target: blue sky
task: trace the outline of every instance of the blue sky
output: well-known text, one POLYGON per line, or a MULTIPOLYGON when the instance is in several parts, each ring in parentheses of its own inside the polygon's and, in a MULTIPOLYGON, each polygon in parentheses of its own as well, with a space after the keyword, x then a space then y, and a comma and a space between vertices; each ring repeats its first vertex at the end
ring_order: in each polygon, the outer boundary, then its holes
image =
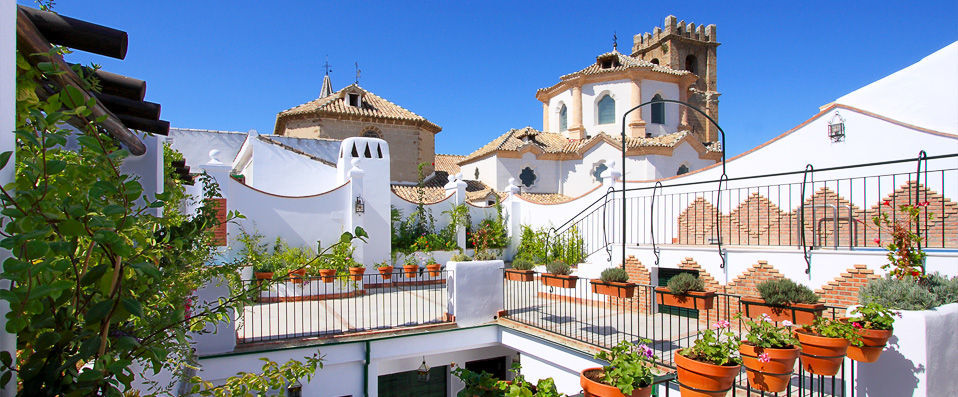
POLYGON ((126 61, 79 53, 70 55, 69 61, 101 64, 105 69, 148 81, 147 100, 163 104, 163 118, 180 127, 272 133, 277 112, 316 98, 320 92, 324 59, 328 56, 334 90, 354 82, 354 62, 359 62, 361 86, 444 127, 437 137, 437 153, 466 154, 509 129, 529 125, 541 129, 541 104, 533 97, 536 89, 556 84, 559 76, 588 66, 598 54, 611 50, 613 31, 619 35, 619 49, 630 49, 632 36, 660 26, 669 13, 689 22, 717 25, 720 123, 727 134, 728 155, 739 154, 799 124, 817 112, 819 106, 908 65, 958 39, 958 1, 889 2, 659 2, 549 1, 424 2, 410 3, 367 1, 316 2, 59 0, 54 8, 58 13, 128 31, 130 40, 126 61))

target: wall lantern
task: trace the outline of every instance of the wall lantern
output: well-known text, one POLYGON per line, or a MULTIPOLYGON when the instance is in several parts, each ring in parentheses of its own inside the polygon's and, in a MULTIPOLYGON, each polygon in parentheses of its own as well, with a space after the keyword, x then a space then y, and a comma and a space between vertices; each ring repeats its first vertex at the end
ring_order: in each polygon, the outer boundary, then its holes
POLYGON ((841 142, 845 140, 844 122, 844 118, 836 111, 832 118, 828 121, 828 136, 832 142, 841 142))
POLYGON ((354 205, 354 209, 357 214, 362 214, 365 212, 364 203, 361 197, 357 196, 354 205))
POLYGON ((417 377, 420 382, 427 382, 429 379, 429 372, 430 368, 427 365, 424 358, 421 364, 417 370, 417 377))

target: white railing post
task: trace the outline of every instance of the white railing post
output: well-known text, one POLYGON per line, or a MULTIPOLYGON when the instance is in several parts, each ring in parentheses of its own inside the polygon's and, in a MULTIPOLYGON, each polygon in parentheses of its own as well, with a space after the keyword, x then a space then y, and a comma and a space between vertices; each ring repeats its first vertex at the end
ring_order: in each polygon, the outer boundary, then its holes
POLYGON ((518 199, 519 189, 514 178, 510 178, 508 182, 508 194, 503 203, 503 208, 507 222, 507 230, 510 242, 507 253, 504 257, 514 257, 520 242, 521 232, 521 200, 518 199))
MULTIPOLYGON (((453 202, 454 207, 466 203, 466 190, 467 184, 462 179, 462 174, 458 173, 452 177, 444 187, 447 196, 452 194, 453 202)), ((456 231, 457 244, 461 250, 466 250, 466 229, 465 225, 458 225, 456 231)))

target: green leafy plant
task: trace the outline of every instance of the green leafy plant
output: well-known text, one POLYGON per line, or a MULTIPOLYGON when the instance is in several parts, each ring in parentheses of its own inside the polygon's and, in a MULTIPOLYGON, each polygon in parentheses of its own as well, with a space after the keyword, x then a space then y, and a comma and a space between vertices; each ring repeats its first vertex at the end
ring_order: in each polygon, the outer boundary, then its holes
MULTIPOLYGON (((891 269, 889 274, 894 278, 901 279, 909 277, 919 280, 924 277, 924 262, 926 255, 921 248, 922 237, 914 231, 915 226, 922 223, 921 217, 922 208, 929 205, 928 200, 914 205, 899 205, 900 216, 893 220, 886 211, 873 217, 873 223, 879 228, 880 232, 884 232, 891 236, 891 241, 884 245, 888 252, 887 256, 890 262, 882 266, 886 270, 891 269)), ((933 214, 925 213, 928 220, 935 218, 933 214)), ((891 202, 885 201, 883 205, 891 207, 891 202)), ((877 237, 875 243, 881 246, 881 242, 877 237)))
POLYGON ((741 364, 741 358, 738 354, 739 350, 740 341, 731 330, 731 324, 726 320, 720 320, 713 325, 711 329, 703 331, 691 347, 679 351, 679 353, 688 358, 694 360, 718 365, 729 366, 741 364))
POLYGON ((272 391, 279 391, 303 377, 308 381, 313 377, 317 369, 322 368, 322 358, 316 354, 305 359, 306 363, 296 360, 291 360, 281 365, 266 358, 260 358, 264 363, 259 374, 242 372, 228 378, 222 384, 218 385, 195 376, 191 379, 193 383, 191 393, 202 396, 227 397, 254 395, 259 395, 272 391))
POLYGON ((535 264, 528 259, 524 258, 517 258, 513 260, 511 265, 513 269, 518 270, 530 270, 534 268, 535 264))
POLYGON ((450 261, 459 262, 463 262, 472 260, 468 257, 468 256, 462 253, 461 253, 453 255, 450 259, 450 261))
POLYGON ((690 273, 680 273, 669 279, 667 285, 668 289, 674 294, 681 295, 686 294, 690 291, 701 292, 705 290, 704 281, 690 273))
POLYGON ((376 263, 375 266, 378 269, 387 268, 391 266, 388 261, 381 261, 383 262, 376 263))
POLYGON ((521 258, 525 258, 530 260, 537 264, 542 264, 545 259, 548 258, 548 232, 545 228, 533 229, 527 225, 521 225, 520 241, 516 255, 521 258))
POLYGON ((759 283, 756 287, 762 299, 769 305, 789 305, 795 303, 810 304, 814 304, 819 301, 819 297, 810 289, 787 278, 777 278, 759 283))
POLYGON ((856 327, 847 321, 830 319, 825 317, 816 317, 813 324, 803 326, 801 329, 812 334, 828 338, 842 338, 847 340, 852 344, 856 346, 861 346, 862 342, 860 337, 856 331, 856 327))
POLYGON ((857 316, 848 319, 854 327, 859 328, 879 330, 890 330, 894 328, 895 316, 901 317, 900 315, 892 311, 877 303, 872 302, 852 309, 852 314, 857 316))
POLYGON ((568 229, 555 237, 551 243, 550 252, 551 257, 562 261, 569 264, 575 264, 582 263, 585 257, 584 241, 577 225, 573 225, 568 229))
MULTIPOLYGON (((783 321, 779 327, 767 314, 763 314, 762 319, 758 321, 746 319, 744 324, 746 329, 745 339, 748 343, 757 347, 779 349, 790 348, 797 345, 798 341, 794 336, 792 328, 793 324, 787 320, 783 321)), ((735 316, 740 319, 742 318, 741 313, 735 316)))
POLYGON ((609 282, 626 283, 629 281, 629 276, 626 270, 621 268, 616 267, 614 268, 609 268, 602 271, 600 275, 600 279, 605 282, 609 282))
POLYGON ((460 397, 500 397, 504 395, 509 386, 506 382, 502 381, 485 371, 479 373, 469 370, 464 367, 459 366, 451 371, 451 374, 461 380, 466 386, 456 395, 460 397))
POLYGON ((595 355, 595 358, 608 362, 608 365, 603 366, 603 373, 601 382, 617 388, 626 396, 631 395, 633 390, 648 387, 654 380, 654 375, 652 371, 654 363, 657 358, 654 354, 653 349, 648 346, 650 340, 640 340, 638 346, 626 341, 622 341, 608 351, 601 351, 595 355))
POLYGON ((892 310, 928 310, 946 304, 958 302, 958 276, 950 279, 934 272, 921 280, 910 276, 899 278, 889 275, 884 278, 871 280, 859 290, 859 303, 863 305, 875 303, 892 310))
POLYGON ((251 234, 241 228, 240 234, 236 241, 242 245, 238 254, 241 261, 248 265, 252 266, 255 272, 272 272, 275 270, 271 263, 266 263, 266 252, 267 244, 262 242, 263 235, 256 233, 251 234))
POLYGON ((561 261, 554 261, 546 264, 546 272, 551 274, 560 275, 569 275, 572 271, 571 267, 567 264, 561 261))

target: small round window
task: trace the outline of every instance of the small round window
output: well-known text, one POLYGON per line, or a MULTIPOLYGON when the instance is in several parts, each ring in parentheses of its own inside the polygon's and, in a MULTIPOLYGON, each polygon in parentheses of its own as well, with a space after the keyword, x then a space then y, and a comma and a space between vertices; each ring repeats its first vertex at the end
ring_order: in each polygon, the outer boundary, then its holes
POLYGON ((527 187, 531 187, 534 184, 537 177, 533 169, 529 167, 524 167, 520 173, 519 178, 522 184, 527 187))

